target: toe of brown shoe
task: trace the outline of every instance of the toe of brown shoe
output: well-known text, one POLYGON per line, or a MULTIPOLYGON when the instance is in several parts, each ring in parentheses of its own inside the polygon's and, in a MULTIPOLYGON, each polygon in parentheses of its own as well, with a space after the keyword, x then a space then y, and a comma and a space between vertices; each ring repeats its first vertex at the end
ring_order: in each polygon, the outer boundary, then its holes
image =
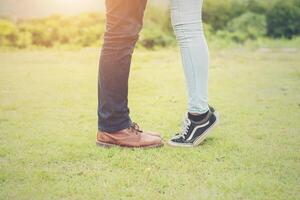
POLYGON ((162 138, 161 134, 157 132, 153 132, 147 131, 148 132, 144 132, 147 134, 158 137, 162 138))
POLYGON ((145 133, 141 133, 141 146, 146 147, 159 147, 163 146, 163 142, 161 138, 156 135, 153 135, 145 133))

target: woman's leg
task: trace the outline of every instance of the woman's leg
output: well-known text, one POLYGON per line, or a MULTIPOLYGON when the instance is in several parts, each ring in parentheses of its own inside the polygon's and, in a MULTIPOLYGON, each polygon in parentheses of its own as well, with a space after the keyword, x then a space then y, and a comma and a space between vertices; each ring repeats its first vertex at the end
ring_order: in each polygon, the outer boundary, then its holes
POLYGON ((189 105, 188 112, 195 114, 202 114, 208 112, 208 70, 209 60, 208 49, 206 41, 203 30, 201 12, 202 8, 203 0, 171 0, 171 16, 173 28, 180 47, 182 59, 188 91, 188 95, 189 105))
POLYGON ((214 109, 208 106, 208 49, 203 30, 201 12, 203 0, 171 0, 172 4, 171 5, 172 23, 181 51, 183 65, 188 89, 189 101, 188 115, 184 122, 183 130, 170 139, 168 143, 172 146, 191 147, 197 146, 207 137, 211 129, 218 123, 218 116, 214 109))

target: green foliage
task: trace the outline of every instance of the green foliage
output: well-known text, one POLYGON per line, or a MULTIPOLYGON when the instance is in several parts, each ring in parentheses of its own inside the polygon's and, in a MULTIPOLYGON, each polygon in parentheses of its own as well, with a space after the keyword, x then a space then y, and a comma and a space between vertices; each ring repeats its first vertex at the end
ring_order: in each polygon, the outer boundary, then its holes
POLYGON ((32 36, 30 32, 20 32, 18 35, 18 39, 16 43, 16 47, 20 48, 24 48, 29 47, 32 43, 32 36))
MULTIPOLYGON (((25 48, 32 45, 36 46, 51 47, 59 45, 75 45, 80 47, 95 46, 100 46, 103 39, 103 35, 105 30, 105 18, 103 14, 89 13, 85 13, 78 16, 66 17, 55 15, 41 19, 27 20, 14 23, 8 20, 0 20, 0 42, 1 46, 11 46, 21 48, 25 48)), ((153 48, 156 46, 162 47, 170 45, 175 41, 170 23, 170 14, 163 9, 155 7, 149 7, 146 13, 145 27, 141 33, 139 44, 147 48, 153 48)))
POLYGON ((144 47, 147 48, 151 49, 155 47, 155 46, 164 47, 169 45, 173 42, 173 38, 166 34, 162 33, 162 31, 156 28, 152 28, 154 29, 146 29, 142 32, 139 43, 144 47))
POLYGON ((245 1, 246 3, 247 11, 250 11, 251 12, 265 15, 265 14, 267 11, 270 5, 274 0, 249 0, 245 1))
MULTIPOLYGON (((205 1, 203 12, 203 17, 205 22, 211 25, 214 31, 220 35, 220 33, 228 35, 228 27, 230 27, 229 23, 236 19, 241 21, 245 20, 250 21, 247 19, 241 19, 240 16, 248 12, 264 15, 266 18, 266 27, 262 27, 263 32, 266 28, 267 30, 268 36, 275 37, 282 37, 291 38, 300 34, 300 0, 287 0, 283 1, 277 0, 266 0, 262 1, 258 0, 226 0, 222 1, 216 0, 205 1)), ((237 32, 235 30, 230 37, 238 40, 238 41, 252 38, 252 34, 249 34, 249 30, 245 30, 237 32)), ((261 26, 264 20, 260 17, 257 22, 261 26)), ((244 18, 248 18, 245 15, 244 18)))
POLYGON ((230 36, 233 40, 239 42, 243 42, 248 39, 256 39, 265 35, 266 33, 266 20, 264 15, 252 13, 253 12, 246 12, 246 13, 236 18, 235 18, 228 23, 227 28, 228 32, 231 33, 230 36))
POLYGON ((273 37, 284 37, 291 38, 295 35, 299 35, 300 33, 300 1, 294 0, 286 0, 284 1, 277 1, 272 8, 267 13, 267 17, 268 27, 267 25, 268 35, 269 35, 273 37))
POLYGON ((205 2, 203 10, 203 18, 206 23, 211 24, 212 28, 216 31, 222 29, 226 27, 228 22, 232 20, 234 18, 242 14, 246 10, 246 6, 244 2, 245 1, 235 0, 221 0, 223 1, 215 0, 210 0, 205 2))
POLYGON ((15 24, 7 20, 0 20, 0 46, 14 46, 16 44, 17 40, 17 29, 15 24))
MULTIPOLYGON (((288 0, 284 1, 274 0, 225 0, 221 1, 217 0, 204 1, 203 17, 206 36, 209 40, 222 39, 227 43, 234 42, 239 43, 243 43, 250 40, 256 40, 262 37, 278 38, 279 37, 292 38, 300 35, 300 0, 288 0)), ((84 13, 76 16, 67 17, 55 15, 40 19, 27 20, 14 22, 6 19, 0 19, 0 46, 23 48, 35 46, 49 47, 67 45, 82 47, 95 46, 100 46, 103 40, 103 36, 105 29, 105 17, 103 13, 84 13)), ((170 12, 163 8, 152 6, 148 6, 145 14, 144 27, 140 35, 140 39, 137 45, 147 48, 163 47, 170 46, 176 43, 170 19, 170 12)))
POLYGON ((165 9, 157 7, 150 6, 147 10, 145 15, 144 28, 141 33, 139 44, 144 47, 152 49, 156 46, 161 47, 163 47, 171 45, 175 40, 171 23, 170 17, 170 13, 165 11, 165 9))

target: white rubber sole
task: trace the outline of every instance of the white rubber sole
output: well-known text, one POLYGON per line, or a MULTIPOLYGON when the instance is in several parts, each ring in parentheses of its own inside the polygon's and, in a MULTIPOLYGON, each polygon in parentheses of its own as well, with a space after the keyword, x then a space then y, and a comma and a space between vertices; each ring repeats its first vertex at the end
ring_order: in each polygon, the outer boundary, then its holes
POLYGON ((199 146, 206 138, 211 132, 214 127, 219 123, 219 114, 216 112, 215 111, 216 120, 211 126, 210 128, 206 130, 203 134, 192 143, 188 144, 177 143, 173 142, 170 140, 168 141, 168 145, 175 147, 190 147, 188 148, 199 146))

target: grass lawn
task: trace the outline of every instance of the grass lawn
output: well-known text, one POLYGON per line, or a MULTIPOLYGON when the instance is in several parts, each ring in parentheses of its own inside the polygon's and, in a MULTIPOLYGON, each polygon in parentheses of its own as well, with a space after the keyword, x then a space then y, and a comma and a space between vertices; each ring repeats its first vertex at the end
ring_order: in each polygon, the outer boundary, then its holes
MULTIPOLYGON (((97 77, 98 49, 84 49, 77 51, 59 51, 53 50, 31 51, 13 51, 0 53, 0 199, 163 199, 229 199, 271 199, 300 199, 300 50, 282 49, 236 49, 212 50, 211 55, 210 82, 210 102, 220 113, 220 123, 211 136, 198 148, 184 149, 167 147, 147 150, 135 149, 102 149, 95 146, 97 98, 96 91, 97 77)), ((172 49, 154 51, 136 50, 131 71, 129 97, 132 119, 137 122, 145 129, 160 131, 166 140, 180 129, 186 109, 186 91, 178 52, 172 49)))

